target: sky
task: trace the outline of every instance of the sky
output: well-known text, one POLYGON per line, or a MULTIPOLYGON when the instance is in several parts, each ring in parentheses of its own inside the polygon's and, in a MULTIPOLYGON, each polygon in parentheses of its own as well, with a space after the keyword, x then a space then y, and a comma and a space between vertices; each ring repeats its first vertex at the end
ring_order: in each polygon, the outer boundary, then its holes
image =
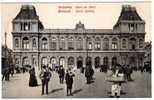
POLYGON ((52 29, 56 28, 60 29, 71 28, 75 28, 76 22, 77 24, 80 20, 85 26, 85 28, 90 29, 112 29, 114 25, 115 25, 117 21, 121 11, 122 5, 130 5, 136 7, 138 13, 143 20, 145 20, 146 24, 145 25, 146 36, 145 37, 145 41, 149 41, 152 40, 152 26, 151 19, 152 21, 151 14, 151 2, 136 2, 122 3, 118 2, 120 3, 33 3, 1 3, 0 8, 1 6, 1 43, 4 44, 5 42, 4 43, 5 38, 4 37, 4 33, 7 32, 7 46, 10 48, 12 48, 12 36, 11 31, 12 33, 12 21, 20 11, 21 5, 26 4, 30 4, 35 6, 37 13, 45 28, 49 28, 52 29), (80 7, 87 7, 86 9, 93 11, 91 12, 76 12, 77 9, 85 11, 85 8, 77 8, 77 6, 80 7), (59 12, 59 10, 67 10, 70 8, 61 8, 67 6, 72 7, 71 12, 59 12))

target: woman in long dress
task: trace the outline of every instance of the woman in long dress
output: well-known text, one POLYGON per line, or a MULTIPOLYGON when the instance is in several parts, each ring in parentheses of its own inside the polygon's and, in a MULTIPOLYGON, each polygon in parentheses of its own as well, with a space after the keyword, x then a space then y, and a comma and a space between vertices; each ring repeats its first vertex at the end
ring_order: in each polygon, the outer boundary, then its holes
POLYGON ((35 75, 35 71, 34 66, 29 72, 30 76, 29 81, 29 86, 33 87, 34 86, 38 86, 37 80, 35 75))

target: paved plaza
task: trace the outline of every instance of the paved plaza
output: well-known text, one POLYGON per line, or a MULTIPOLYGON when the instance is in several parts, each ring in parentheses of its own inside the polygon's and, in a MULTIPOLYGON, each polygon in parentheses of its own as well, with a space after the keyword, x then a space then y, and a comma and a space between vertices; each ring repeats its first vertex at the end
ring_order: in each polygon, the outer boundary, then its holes
MULTIPOLYGON (((66 97, 66 85, 64 84, 60 84, 58 74, 54 72, 52 73, 52 77, 49 84, 49 94, 47 95, 41 95, 41 83, 39 79, 38 78, 39 86, 35 87, 29 87, 29 73, 16 74, 12 77, 11 78, 9 82, 7 81, 3 81, 2 84, 2 97, 5 98, 67 98, 106 98, 110 97, 110 95, 111 83, 105 81, 105 78, 106 74, 101 72, 98 71, 100 70, 95 70, 94 81, 93 83, 87 85, 86 82, 86 80, 83 74, 82 75, 78 69, 75 73, 73 88, 73 96, 66 97)), ((131 98, 141 97, 139 98, 146 97, 151 97, 151 74, 147 73, 142 73, 138 71, 137 72, 133 72, 132 77, 134 81, 129 82, 125 83, 122 85, 122 89, 123 91, 121 96, 119 97, 126 98, 133 97, 131 98)))

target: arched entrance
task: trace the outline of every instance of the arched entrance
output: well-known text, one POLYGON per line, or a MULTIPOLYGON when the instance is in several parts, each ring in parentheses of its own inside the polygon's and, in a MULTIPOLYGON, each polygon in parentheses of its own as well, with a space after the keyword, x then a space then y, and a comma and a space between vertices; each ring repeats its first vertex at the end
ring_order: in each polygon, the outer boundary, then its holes
POLYGON ((55 69, 56 63, 56 58, 54 57, 53 56, 50 60, 50 67, 53 69, 55 69))
POLYGON ((88 66, 92 67, 92 58, 91 57, 87 57, 86 60, 86 66, 88 66))
POLYGON ((47 58, 45 57, 43 57, 41 61, 41 65, 47 65, 47 58))
POLYGON ((83 67, 83 58, 82 57, 78 57, 77 60, 77 67, 78 69, 83 67))
POLYGON ((138 66, 136 66, 137 61, 136 63, 136 59, 133 55, 132 57, 130 57, 129 61, 130 67, 134 68, 138 66))
POLYGON ((100 66, 100 57, 96 57, 95 60, 95 68, 99 68, 100 66))
POLYGON ((23 60, 22 64, 23 66, 28 65, 29 65, 29 61, 28 57, 24 57, 23 60))
POLYGON ((70 68, 74 67, 74 58, 73 57, 69 57, 68 60, 68 66, 69 68, 72 67, 70 68))
POLYGON ((103 60, 103 65, 108 66, 108 57, 104 57, 103 60))
POLYGON ((112 67, 115 67, 117 63, 117 59, 118 58, 114 57, 112 59, 112 67))
POLYGON ((62 65, 65 69, 66 66, 65 65, 65 58, 64 57, 60 57, 59 59, 59 63, 61 67, 62 65))

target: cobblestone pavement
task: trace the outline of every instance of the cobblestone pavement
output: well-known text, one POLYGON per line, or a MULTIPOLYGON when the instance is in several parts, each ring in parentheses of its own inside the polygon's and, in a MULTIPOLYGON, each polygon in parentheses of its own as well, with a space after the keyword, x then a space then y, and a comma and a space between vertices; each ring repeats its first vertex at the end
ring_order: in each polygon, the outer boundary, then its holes
MULTIPOLYGON (((101 98, 108 98, 110 95, 111 83, 104 81, 106 73, 99 72, 99 70, 95 70, 95 74, 94 78, 95 78, 94 82, 88 85, 86 84, 86 80, 83 74, 80 73, 79 70, 76 71, 76 75, 74 79, 73 92, 73 96, 66 97, 66 85, 64 84, 60 84, 59 81, 58 74, 54 72, 50 81, 49 86, 49 94, 47 95, 41 95, 41 83, 39 79, 38 78, 39 84, 39 86, 35 87, 30 87, 28 86, 29 78, 29 73, 21 74, 15 74, 15 76, 13 77, 10 78, 12 79, 8 82, 4 81, 2 83, 2 97, 5 98, 67 98, 101 98)), ((151 74, 147 73, 140 74, 142 73, 138 72, 134 72, 132 75, 133 81, 122 84, 122 88, 123 92, 121 96, 121 97, 126 98, 133 97, 131 98, 142 97, 151 97, 151 74)))

